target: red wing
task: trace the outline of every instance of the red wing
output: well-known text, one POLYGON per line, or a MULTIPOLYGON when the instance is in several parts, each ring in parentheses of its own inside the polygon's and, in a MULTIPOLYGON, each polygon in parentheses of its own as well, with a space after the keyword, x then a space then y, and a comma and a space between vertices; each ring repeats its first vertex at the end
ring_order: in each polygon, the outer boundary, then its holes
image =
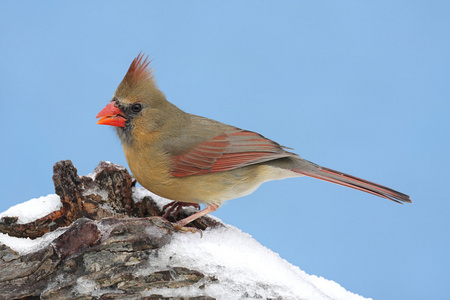
POLYGON ((173 159, 173 165, 172 176, 181 177, 192 175, 198 175, 231 170, 237 168, 284 157, 295 156, 295 154, 285 151, 282 146, 254 132, 242 130, 237 130, 232 132, 222 134, 208 141, 202 143, 187 153, 178 156, 173 159))

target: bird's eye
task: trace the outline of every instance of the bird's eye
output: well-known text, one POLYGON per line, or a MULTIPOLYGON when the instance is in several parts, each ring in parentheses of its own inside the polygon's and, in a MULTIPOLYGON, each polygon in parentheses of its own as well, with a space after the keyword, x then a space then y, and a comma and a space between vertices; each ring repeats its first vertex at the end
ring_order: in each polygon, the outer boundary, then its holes
POLYGON ((140 111, 141 111, 142 107, 143 106, 139 103, 134 103, 136 104, 133 104, 131 108, 133 112, 137 112, 136 113, 140 111))

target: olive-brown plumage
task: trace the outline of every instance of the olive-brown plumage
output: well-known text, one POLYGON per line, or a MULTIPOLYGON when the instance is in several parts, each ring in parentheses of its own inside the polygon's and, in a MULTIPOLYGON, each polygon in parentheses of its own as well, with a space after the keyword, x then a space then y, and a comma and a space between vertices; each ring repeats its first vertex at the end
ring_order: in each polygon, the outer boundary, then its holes
POLYGON ((325 168, 303 159, 276 143, 254 132, 244 130, 206 118, 186 113, 167 101, 163 93, 158 89, 148 66, 149 62, 140 54, 133 62, 110 102, 97 116, 99 124, 114 125, 121 140, 125 155, 131 171, 141 185, 156 194, 176 201, 194 203, 204 203, 208 208, 176 223, 183 226, 201 216, 217 209, 223 201, 243 196, 253 192, 262 182, 306 175, 360 190, 397 202, 411 202, 409 196, 388 188, 350 175, 325 168))

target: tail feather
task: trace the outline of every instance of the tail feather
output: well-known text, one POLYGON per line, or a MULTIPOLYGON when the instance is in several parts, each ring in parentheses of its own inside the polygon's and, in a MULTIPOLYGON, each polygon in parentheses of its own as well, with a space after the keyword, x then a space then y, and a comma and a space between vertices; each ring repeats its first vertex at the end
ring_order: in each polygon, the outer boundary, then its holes
POLYGON ((391 200, 398 203, 404 204, 401 202, 412 203, 409 196, 392 189, 357 177, 320 166, 305 160, 302 161, 308 164, 304 167, 293 169, 292 171, 315 178, 323 180, 345 186, 369 193, 377 196, 391 200))

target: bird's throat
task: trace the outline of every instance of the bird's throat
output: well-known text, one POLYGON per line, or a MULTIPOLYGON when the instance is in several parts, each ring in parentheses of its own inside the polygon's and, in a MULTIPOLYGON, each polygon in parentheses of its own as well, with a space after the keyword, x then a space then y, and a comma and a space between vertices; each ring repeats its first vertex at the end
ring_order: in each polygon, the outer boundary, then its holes
POLYGON ((121 141, 123 145, 131 146, 133 142, 133 126, 132 126, 128 124, 124 127, 115 127, 116 131, 117 134, 121 141))

